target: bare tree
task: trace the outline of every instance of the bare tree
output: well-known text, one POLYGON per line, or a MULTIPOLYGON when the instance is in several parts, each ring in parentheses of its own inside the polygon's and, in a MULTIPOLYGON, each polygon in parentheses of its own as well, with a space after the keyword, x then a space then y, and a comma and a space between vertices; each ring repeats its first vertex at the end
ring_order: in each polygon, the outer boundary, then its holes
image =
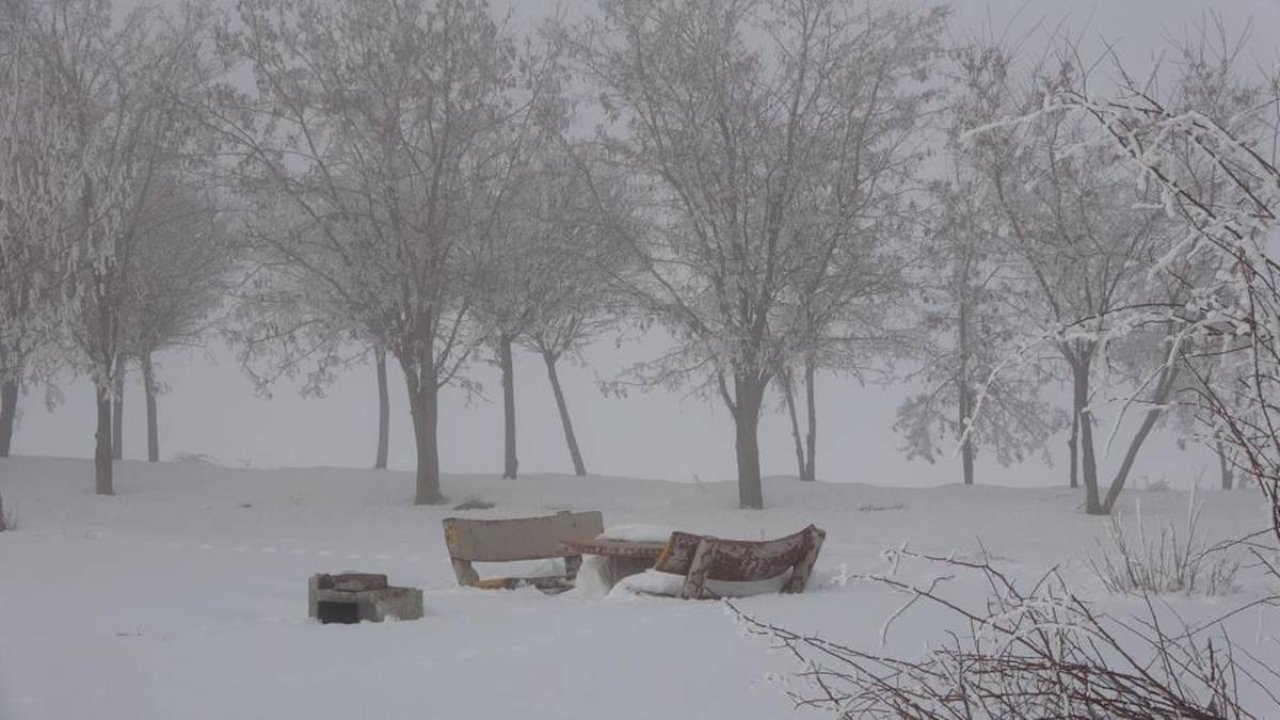
POLYGON ((522 138, 514 155, 510 182, 499 208, 496 228, 476 250, 473 312, 486 334, 500 372, 503 400, 503 479, 517 479, 518 465, 514 348, 530 327, 538 310, 538 294, 548 267, 545 254, 549 249, 544 231, 545 219, 537 200, 544 190, 546 153, 561 145, 556 139, 562 134, 565 119, 561 116, 540 119, 521 131, 522 138))
MULTIPOLYGON (((136 250, 126 268, 129 289, 122 317, 125 356, 136 360, 142 375, 146 413, 148 462, 159 461, 159 424, 157 398, 163 388, 156 374, 155 355, 169 348, 199 346, 212 325, 212 316, 228 295, 236 255, 228 225, 212 198, 201 192, 198 178, 172 176, 150 200, 140 223, 136 250)), ((122 387, 117 385, 116 408, 121 406, 122 387)), ((118 433, 123 425, 118 412, 114 426, 118 433)), ((119 377, 123 377, 123 361, 119 377)))
MULTIPOLYGON (((835 71, 827 81, 830 94, 824 153, 811 171, 819 179, 798 194, 800 209, 794 231, 807 250, 798 266, 796 282, 788 297, 800 328, 795 357, 782 368, 778 378, 791 421, 800 479, 816 481, 817 415, 816 376, 822 371, 853 373, 863 380, 876 361, 889 359, 901 350, 905 313, 889 309, 906 304, 909 270, 919 259, 912 240, 919 232, 919 209, 912 197, 918 189, 918 167, 928 153, 924 124, 939 95, 936 87, 919 83, 941 53, 936 40, 943 18, 942 12, 883 12, 833 3, 833 14, 859 13, 833 22, 856 23, 856 31, 846 31, 841 53, 858 59, 858 72, 835 71), (793 389, 797 373, 803 382, 806 425, 803 444, 793 389)), ((797 9, 798 13, 822 16, 823 6, 797 9)), ((819 74, 833 70, 819 65, 809 71, 819 74)))
POLYGON ((734 419, 740 506, 763 507, 757 425, 767 386, 805 347, 805 322, 797 308, 814 259, 827 246, 835 257, 844 254, 855 234, 809 227, 807 213, 822 196, 836 198, 850 178, 832 173, 831 142, 852 133, 859 118, 857 79, 884 56, 912 58, 918 79, 924 72, 944 13, 934 10, 916 14, 828 0, 786 2, 684 1, 661 4, 621 0, 601 3, 601 17, 575 32, 573 41, 612 121, 601 138, 612 160, 652 193, 645 225, 619 224, 612 229, 641 272, 621 285, 641 309, 668 327, 679 345, 639 370, 642 382, 680 384, 718 393, 734 419))
POLYGON ((7 98, 0 115, 0 457, 9 456, 14 431, 20 390, 25 383, 45 381, 59 364, 50 349, 58 338, 61 289, 58 270, 66 229, 64 207, 74 191, 75 156, 65 150, 71 143, 71 125, 66 117, 55 112, 48 75, 50 70, 40 59, 33 27, 40 8, 24 0, 0 1, 0 94, 7 98))
POLYGON ((98 494, 112 495, 112 401, 123 354, 122 317, 129 288, 125 271, 136 248, 145 206, 158 190, 165 169, 181 162, 194 139, 193 122, 179 99, 180 91, 198 82, 197 35, 202 29, 202 18, 187 7, 181 15, 168 16, 146 8, 132 12, 118 28, 112 24, 111 8, 107 0, 62 0, 45 5, 31 27, 52 88, 50 101, 71 126, 72 145, 67 149, 79 159, 73 175, 77 188, 64 255, 67 338, 94 385, 97 410, 95 485, 98 494))
MULTIPOLYGON (((294 222, 283 228, 259 221, 253 230, 264 277, 289 278, 289 287, 306 292, 312 310, 296 325, 317 331, 311 337, 331 348, 351 339, 383 349, 397 359, 405 378, 417 446, 416 504, 441 503, 437 435, 439 390, 462 379, 460 372, 479 338, 468 323, 473 275, 469 251, 495 230, 497 210, 510 170, 515 131, 536 108, 542 62, 521 52, 510 29, 497 22, 486 4, 477 0, 391 1, 336 6, 318 1, 253 0, 240 4, 241 26, 226 33, 222 49, 230 62, 250 65, 256 79, 256 94, 242 94, 224 86, 214 122, 238 155, 241 187, 286 207, 294 222)), ((263 337, 296 340, 284 327, 267 322, 263 337)))
POLYGON ((1078 467, 1086 492, 1086 511, 1092 514, 1109 514, 1124 486, 1139 451, 1162 414, 1178 380, 1179 368, 1165 360, 1176 350, 1176 332, 1170 325, 1144 328, 1145 346, 1123 354, 1108 352, 1117 336, 1139 341, 1128 324, 1113 322, 1116 312, 1166 292, 1181 293, 1186 288, 1160 282, 1145 271, 1165 250, 1169 229, 1163 211, 1152 206, 1153 194, 1134 184, 1118 154, 1097 144, 1098 131, 1084 119, 1060 114, 1039 114, 1015 127, 997 122, 1002 116, 1029 113, 1049 93, 1084 78, 1078 55, 1068 50, 1031 71, 1029 80, 1019 89, 1011 64, 999 49, 989 49, 971 69, 969 84, 983 88, 988 123, 996 124, 974 135, 962 158, 981 174, 990 190, 983 201, 1000 217, 1004 252, 1016 260, 1020 292, 1010 294, 1021 314, 1043 331, 1068 368, 1072 391, 1071 475, 1074 481, 1078 467), (1146 392, 1140 400, 1149 409, 1132 435, 1104 496, 1100 484, 1094 425, 1104 372, 1123 359, 1131 362, 1127 371, 1113 376, 1117 380, 1128 379, 1146 392))
POLYGON ((1002 302, 1011 282, 989 216, 978 201, 975 185, 982 181, 956 166, 956 177, 938 186, 939 215, 925 266, 932 277, 921 281, 923 326, 927 334, 919 348, 923 366, 915 378, 924 382, 927 390, 909 398, 899 409, 894 428, 903 434, 907 459, 920 458, 932 463, 944 449, 958 448, 964 485, 975 483, 975 459, 981 450, 991 451, 1002 466, 1021 461, 1044 448, 1046 439, 1060 424, 1059 418, 1040 397, 1041 388, 1053 379, 1035 356, 1010 363, 1022 354, 1022 344, 1032 340, 1011 307, 1002 302))
MULTIPOLYGON (((621 272, 619 255, 605 238, 589 182, 589 172, 578 164, 589 157, 589 150, 570 147, 563 141, 565 117, 540 118, 538 127, 530 129, 529 149, 518 171, 512 174, 512 187, 503 204, 504 227, 481 252, 475 307, 478 319, 489 330, 503 377, 505 448, 504 477, 514 478, 517 472, 513 348, 524 347, 539 354, 545 363, 575 474, 587 474, 559 376, 558 363, 564 355, 574 355, 618 313, 609 284, 609 276, 621 272)), ((622 183, 609 184, 597 177, 601 199, 624 214, 622 183)))
POLYGON ((959 450, 963 483, 975 483, 975 460, 980 448, 992 451, 1001 466, 1023 460, 1028 454, 1043 450, 1045 441, 1060 421, 1038 395, 1050 378, 1039 358, 1021 349, 1035 339, 1016 307, 1004 300, 1015 292, 1019 277, 1002 246, 999 217, 984 200, 992 195, 991 181, 966 158, 965 130, 988 119, 1008 71, 1009 55, 977 45, 952 50, 953 82, 947 131, 948 175, 934 184, 935 211, 916 287, 920 294, 921 322, 925 335, 915 349, 923 364, 916 378, 925 382, 927 391, 910 397, 899 409, 895 428, 904 434, 906 456, 934 462, 942 438, 959 450))
POLYGON ((1280 112, 1280 79, 1272 75, 1250 84, 1241 80, 1231 43, 1208 44, 1204 36, 1181 49, 1183 79, 1170 90, 1130 79, 1114 99, 1100 98, 1081 85, 1064 88, 1052 98, 1052 110, 1092 119, 1105 133, 1106 141, 1121 151, 1142 180, 1159 189, 1162 209, 1179 222, 1179 239, 1148 271, 1179 276, 1167 269, 1191 258, 1208 255, 1221 263, 1217 272, 1188 279, 1191 286, 1187 301, 1131 311, 1156 314, 1189 339, 1180 364, 1198 376, 1196 393, 1207 429, 1203 436, 1208 442, 1228 444, 1235 469, 1258 485, 1268 499, 1271 527, 1280 540, 1280 409, 1276 403, 1280 381, 1280 263, 1274 258, 1274 239, 1280 213, 1280 172, 1275 161, 1280 112), (1216 355, 1227 371, 1211 374, 1203 370, 1201 354, 1216 355), (1207 100, 1248 98, 1241 113, 1214 112, 1230 105, 1207 100))
MULTIPOLYGON (((588 473, 574 428, 558 369, 562 358, 578 356, 587 344, 616 325, 626 310, 613 291, 611 279, 626 275, 625 259, 607 239, 607 228, 594 204, 589 176, 565 155, 554 156, 543 168, 529 212, 537 219, 538 257, 528 265, 527 302, 532 311, 520 343, 543 358, 575 475, 584 476, 588 473)), ((610 182, 598 172, 595 179, 598 197, 612 209, 607 216, 623 217, 629 214, 631 197, 624 182, 610 182)))

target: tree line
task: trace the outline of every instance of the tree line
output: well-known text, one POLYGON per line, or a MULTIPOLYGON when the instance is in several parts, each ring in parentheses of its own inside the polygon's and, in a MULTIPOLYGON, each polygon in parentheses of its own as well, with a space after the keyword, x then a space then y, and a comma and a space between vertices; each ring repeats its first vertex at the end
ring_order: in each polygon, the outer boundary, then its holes
MULTIPOLYGON (((763 508, 758 421, 774 402, 788 414, 800 479, 817 479, 819 377, 913 383, 893 422, 908 457, 934 461, 955 449, 963 482, 973 484, 980 452, 1006 465, 1041 453, 1065 429, 1069 485, 1083 485, 1088 513, 1110 513, 1151 433, 1162 423, 1217 449, 1227 487, 1241 456, 1220 423, 1207 433, 1195 398, 1241 371, 1166 308, 1192 307, 1231 264, 1222 254, 1186 252, 1186 218, 1171 210, 1166 184, 1134 178, 1132 157, 1109 140, 1117 131, 1088 113, 1049 112, 1050 101, 1097 82, 1098 68, 1069 38, 1051 37, 1042 53, 992 38, 954 44, 946 6, 823 0, 602 0, 576 18, 556 17, 528 30, 480 0, 241 0, 228 15, 190 5, 117 14, 109 0, 0 0, 0 195, 0 457, 9 453, 20 390, 50 384, 69 370, 92 380, 96 399, 95 489, 112 494, 112 458, 120 458, 124 375, 135 367, 146 391, 148 460, 159 460, 157 354, 225 336, 258 390, 290 377, 317 393, 354 362, 373 359, 381 408, 376 467, 386 467, 391 366, 403 377, 416 449, 415 504, 440 503, 440 390, 473 389, 476 364, 493 363, 502 375, 504 477, 518 476, 515 352, 543 358, 575 474, 588 473, 559 377, 560 361, 623 329, 667 334, 666 350, 629 368, 617 384, 682 388, 723 404, 734 426, 740 506, 763 508), (1118 423, 1100 440, 1099 412, 1109 404, 1136 423, 1118 423), (1124 448, 1120 466, 1104 474, 1099 442, 1124 448), (1046 389, 1069 388, 1065 408, 1046 389)), ((1158 91, 1172 114, 1197 113, 1250 147, 1274 147, 1276 84, 1243 68, 1242 40, 1211 21, 1167 48, 1168 59, 1139 82, 1113 63, 1122 85, 1158 91)), ((1239 190, 1229 168, 1192 160, 1194 140, 1181 145, 1187 184, 1210 198, 1239 190)))

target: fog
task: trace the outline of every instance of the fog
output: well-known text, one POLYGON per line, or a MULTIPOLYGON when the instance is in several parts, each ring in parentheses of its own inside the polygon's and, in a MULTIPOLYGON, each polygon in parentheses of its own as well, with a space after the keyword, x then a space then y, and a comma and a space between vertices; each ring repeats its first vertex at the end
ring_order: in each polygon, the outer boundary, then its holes
MULTIPOLYGON (((378 429, 373 366, 361 362, 344 371, 320 398, 300 398, 298 384, 281 383, 268 398, 256 395, 224 341, 212 336, 206 348, 165 352, 158 360, 166 391, 160 398, 162 459, 196 455, 231 466, 371 466, 378 429)), ((689 481, 730 479, 734 476, 733 429, 718 398, 691 396, 679 391, 633 389, 625 399, 602 393, 600 386, 629 364, 663 349, 661 339, 607 336, 590 348, 583 364, 565 363, 562 376, 587 464, 592 473, 689 481)), ((1176 36, 1211 11, 1222 14, 1230 29, 1254 28, 1250 51, 1262 66, 1275 62, 1280 6, 1275 0, 1123 0, 1116 2, 1035 0, 957 1, 951 35, 960 39, 1009 25, 1012 35, 1028 34, 1030 46, 1060 22, 1078 29, 1087 42, 1108 41, 1128 63, 1151 59, 1164 36, 1176 36)), ((959 461, 947 456, 936 465, 906 461, 900 452, 901 438, 891 429, 894 412, 911 387, 899 383, 863 385, 856 377, 826 373, 820 376, 818 477, 826 481, 911 485, 958 482, 959 461)), ((499 376, 483 355, 467 372, 483 385, 478 395, 450 388, 443 393, 440 420, 441 466, 446 473, 498 473, 502 466, 502 413, 499 376)), ((22 398, 14 446, 16 454, 90 457, 93 450, 94 407, 92 386, 84 380, 65 376, 56 381, 57 392, 31 387, 22 398)), ((521 472, 567 472, 571 470, 542 361, 522 352, 515 364, 521 472)), ((1183 486, 1203 471, 1213 483, 1213 458, 1199 451, 1180 451, 1164 435, 1145 448, 1132 483, 1163 478, 1183 486)), ((789 429, 779 396, 771 392, 761 430, 762 465, 765 475, 794 475, 795 461, 789 429)), ((1052 471, 1037 460, 1001 469, 988 457, 979 456, 979 482, 1030 485, 1065 482, 1065 436, 1059 436, 1048 447, 1059 463, 1052 471)), ((415 459, 402 378, 392 364, 391 467, 411 471, 415 459)), ((131 460, 145 457, 144 418, 139 380, 134 372, 126 388, 124 457, 131 460)), ((547 9, 520 2, 516 16, 520 22, 547 9)), ((1102 464, 1115 463, 1114 451, 1102 464)))

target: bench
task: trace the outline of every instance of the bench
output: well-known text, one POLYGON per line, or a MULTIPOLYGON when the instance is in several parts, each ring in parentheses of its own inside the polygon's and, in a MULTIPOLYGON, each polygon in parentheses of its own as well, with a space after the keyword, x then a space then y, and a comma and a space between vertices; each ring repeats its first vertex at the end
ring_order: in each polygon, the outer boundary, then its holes
POLYGON ((799 593, 805 589, 825 537, 825 531, 811 525, 796 533, 779 539, 764 541, 729 540, 682 532, 673 532, 666 546, 654 566, 654 570, 685 576, 685 580, 677 596, 686 599, 702 599, 716 597, 715 593, 707 588, 707 581, 757 582, 778 578, 789 570, 791 574, 780 591, 786 593, 799 593))
POLYGON ((480 520, 450 517, 443 520, 445 540, 458 583, 463 586, 487 589, 511 589, 531 585, 546 592, 564 591, 572 587, 581 563, 581 555, 569 553, 561 544, 567 541, 590 540, 604 532, 602 513, 596 511, 575 513, 563 512, 549 516, 495 520, 480 520), (551 559, 564 558, 566 572, 562 575, 539 577, 510 577, 481 579, 473 566, 473 562, 504 562, 551 559))

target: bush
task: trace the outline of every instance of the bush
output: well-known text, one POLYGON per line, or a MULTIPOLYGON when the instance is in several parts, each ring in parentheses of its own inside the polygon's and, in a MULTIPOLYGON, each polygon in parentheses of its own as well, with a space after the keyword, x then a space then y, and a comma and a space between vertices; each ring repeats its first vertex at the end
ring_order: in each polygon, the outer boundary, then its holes
POLYGON ((1182 532, 1172 522, 1163 523, 1157 535, 1148 534, 1144 525, 1140 505, 1131 527, 1119 513, 1112 518, 1112 524, 1105 541, 1099 540, 1100 557, 1091 557, 1090 562, 1095 573, 1110 592, 1117 594, 1199 594, 1215 596, 1231 593, 1236 589, 1234 580, 1242 562, 1231 552, 1231 546, 1210 546, 1200 538, 1199 529, 1201 505, 1192 500, 1182 532))
POLYGON ((1099 613, 1075 594, 1055 569, 1025 591, 985 560, 973 562, 922 555, 902 549, 888 555, 895 568, 906 561, 920 562, 938 573, 931 582, 920 586, 889 576, 868 575, 860 579, 888 587, 907 598, 886 624, 884 634, 915 605, 931 606, 960 621, 969 630, 946 633, 918 659, 882 655, 834 643, 819 636, 803 636, 745 615, 730 603, 726 603, 750 633, 769 638, 777 648, 788 650, 803 666, 804 690, 791 693, 797 705, 828 711, 843 720, 859 718, 929 720, 1081 718, 1243 720, 1277 716, 1280 702, 1267 686, 1280 676, 1243 652, 1239 658, 1218 624, 1173 627, 1148 600, 1145 614, 1124 620, 1099 613), (984 604, 974 610, 936 591, 942 581, 964 574, 975 574, 991 588, 984 604), (1274 705, 1266 711, 1244 708, 1238 691, 1248 683, 1259 689, 1274 705))
POLYGON ((878 512, 902 510, 906 509, 906 505, 901 503, 894 503, 885 505, 867 504, 861 505, 856 509, 860 512, 878 512))

